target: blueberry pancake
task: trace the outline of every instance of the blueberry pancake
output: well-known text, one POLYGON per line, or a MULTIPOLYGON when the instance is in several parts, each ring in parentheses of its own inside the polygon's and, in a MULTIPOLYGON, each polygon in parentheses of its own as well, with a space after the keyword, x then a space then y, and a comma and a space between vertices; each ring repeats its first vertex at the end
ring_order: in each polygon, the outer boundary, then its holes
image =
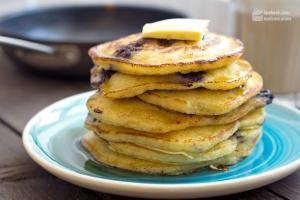
POLYGON ((91 72, 91 84, 96 89, 100 89, 103 95, 103 96, 111 98, 124 98, 136 96, 150 90, 189 90, 201 87, 211 90, 229 90, 243 85, 252 75, 252 67, 246 60, 238 60, 237 61, 229 65, 216 69, 205 71, 193 72, 185 74, 177 73, 165 75, 142 75, 138 76, 111 71, 104 70, 101 66, 95 66, 91 72))
POLYGON ((208 28, 209 20, 189 19, 170 19, 144 25, 142 33, 130 35, 113 41, 100 44, 90 49, 89 54, 94 62, 94 66, 91 71, 91 84, 97 91, 86 102, 88 113, 85 123, 87 131, 81 141, 84 148, 91 154, 94 159, 108 167, 113 167, 138 173, 162 175, 177 175, 190 173, 204 168, 208 168, 222 172, 251 154, 263 133, 262 127, 266 117, 264 107, 273 102, 273 96, 269 90, 263 88, 263 79, 250 63, 240 58, 243 52, 243 43, 237 39, 209 32, 208 28))
POLYGON ((131 156, 112 150, 109 146, 109 142, 106 141, 97 136, 92 132, 88 132, 83 136, 82 141, 83 146, 87 149, 96 160, 104 164, 109 166, 131 171, 136 172, 151 174, 168 175, 177 175, 191 173, 203 168, 208 167, 216 166, 217 169, 219 165, 220 166, 233 165, 242 159, 250 154, 254 147, 261 134, 260 128, 252 130, 244 131, 239 132, 247 132, 245 138, 236 139, 236 137, 232 139, 233 143, 232 145, 235 150, 228 154, 219 158, 211 160, 196 163, 182 164, 168 163, 156 161, 151 161, 138 158, 131 156), (247 135, 255 135, 254 140, 253 137, 247 138, 247 135))
POLYGON ((241 41, 225 36, 213 33, 209 33, 204 36, 203 40, 199 41, 172 40, 145 38, 144 39, 140 33, 138 33, 96 46, 90 49, 89 54, 96 65, 100 65, 106 70, 112 70, 127 74, 140 75, 159 75, 177 73, 177 72, 184 73, 195 72, 219 68, 230 64, 237 60, 242 55, 243 49, 243 45, 241 41))
POLYGON ((243 86, 234 89, 228 90, 211 90, 200 88, 189 90, 173 91, 175 90, 161 90, 149 91, 145 93, 138 96, 141 100, 146 102, 166 109, 188 114, 207 115, 220 115, 225 114, 237 108, 243 104, 258 93, 262 88, 263 84, 261 76, 257 73, 253 71, 252 75, 243 86))
POLYGON ((178 112, 166 110, 142 101, 137 98, 119 99, 112 99, 106 98, 97 93, 94 96, 90 97, 87 103, 87 107, 91 115, 101 122, 112 125, 125 127, 141 131, 150 132, 157 134, 165 133, 170 131, 179 130, 194 126, 201 126, 225 124, 233 122, 243 117, 252 110, 256 108, 262 107, 267 104, 268 98, 258 96, 250 99, 239 107, 223 115, 189 115, 178 112))

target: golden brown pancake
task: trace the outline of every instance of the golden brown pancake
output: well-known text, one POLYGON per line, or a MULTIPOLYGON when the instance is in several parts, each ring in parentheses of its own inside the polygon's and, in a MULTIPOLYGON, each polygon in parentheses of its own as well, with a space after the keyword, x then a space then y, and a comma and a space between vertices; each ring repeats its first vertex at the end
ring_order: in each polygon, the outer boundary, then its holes
POLYGON ((238 162, 251 154, 257 142, 262 135, 262 128, 260 127, 256 127, 258 128, 247 130, 243 130, 239 131, 239 135, 238 144, 236 150, 232 153, 226 156, 220 158, 213 161, 215 165, 232 165, 238 162))
POLYGON ((158 134, 140 131, 128 128, 110 125, 97 121, 92 118, 88 117, 85 123, 86 128, 94 132, 100 137, 108 141, 115 142, 122 142, 131 143, 151 149, 164 152, 172 152, 172 154, 178 154, 188 156, 189 152, 203 152, 211 148, 215 145, 229 138, 239 129, 255 129, 261 125, 264 119, 264 112, 262 112, 263 108, 259 108, 252 111, 240 120, 226 125, 220 125, 196 127, 192 127, 181 130, 173 131, 162 134, 158 134))
POLYGON ((109 142, 109 148, 113 151, 126 155, 137 158, 150 161, 171 164, 194 164, 201 163, 205 161, 209 161, 214 160, 218 158, 223 157, 235 151, 237 147, 237 141, 236 137, 232 137, 219 143, 214 146, 208 150, 204 152, 199 152, 195 153, 189 152, 188 155, 174 154, 171 152, 163 151, 165 152, 154 150, 156 149, 151 149, 137 145, 132 143, 116 142, 109 142))
POLYGON ((104 69, 116 71, 127 74, 142 75, 159 75, 177 73, 175 72, 185 73, 201 71, 213 69, 228 65, 235 61, 241 56, 243 49, 243 45, 239 40, 209 32, 202 41, 190 41, 170 40, 142 38, 142 34, 138 33, 96 46, 90 49, 89 54, 96 65, 101 65, 104 69))
POLYGON ((244 103, 249 99, 259 93, 262 88, 263 82, 261 76, 257 73, 253 71, 252 77, 247 81, 243 87, 233 89, 228 91, 218 90, 215 91, 201 88, 190 90, 173 91, 167 90, 161 90, 149 91, 145 93, 138 96, 142 100, 148 103, 156 105, 166 109, 188 114, 207 115, 219 115, 227 113, 235 109, 244 103))
POLYGON ((235 133, 239 127, 239 123, 235 122, 230 124, 222 125, 211 126, 195 127, 191 127, 183 130, 175 131, 163 134, 155 134, 138 131, 131 129, 109 125, 99 122, 101 123, 95 124, 86 123, 86 128, 94 132, 100 137, 108 141, 115 142, 124 142, 133 143, 147 148, 156 149, 156 150, 173 152, 173 154, 177 154, 186 155, 192 152, 196 153, 199 152, 203 152, 211 148, 218 143, 227 139, 235 133))
POLYGON ((153 105, 144 102, 135 97, 126 99, 115 99, 105 98, 97 93, 90 97, 87 102, 87 107, 91 115, 102 122, 107 124, 131 128, 137 130, 154 133, 164 133, 176 130, 179 130, 194 126, 202 126, 224 124, 230 123, 235 121, 246 115, 247 113, 256 108, 264 106, 267 100, 263 97, 259 97, 250 99, 248 101, 232 111, 225 114, 216 116, 200 115, 189 115, 177 112, 165 110, 153 105))
POLYGON ((149 90, 188 90, 201 87, 213 90, 229 90, 240 86, 248 80, 252 73, 252 67, 246 60, 239 60, 231 64, 217 69, 199 72, 194 72, 186 74, 182 74, 178 73, 165 75, 132 75, 109 71, 106 71, 99 66, 94 67, 91 73, 91 84, 98 90, 100 85, 101 93, 106 97, 113 98, 123 98, 132 97, 143 93, 149 90))
POLYGON ((95 135, 91 132, 87 132, 83 137, 81 142, 84 147, 89 151, 96 160, 100 162, 110 166, 132 171, 145 173, 149 174, 172 175, 177 175, 181 174, 190 173, 198 169, 207 165, 207 163, 200 164, 194 165, 183 165, 165 164, 157 162, 152 162, 135 158, 128 156, 112 151, 108 148, 108 143, 103 140, 95 135))
MULTIPOLYGON (((259 137, 255 140, 246 140, 250 142, 242 143, 238 144, 236 151, 223 157, 214 160, 208 161, 200 162, 196 164, 170 164, 158 162, 149 161, 118 153, 109 149, 109 144, 104 140, 98 137, 91 132, 87 132, 83 137, 81 141, 83 146, 87 149, 96 160, 104 164, 122 169, 138 172, 150 174, 171 175, 187 174, 208 166, 211 165, 230 165, 234 164, 250 154, 254 147, 256 142, 259 137)), ((257 130, 251 130, 252 132, 257 130)))
POLYGON ((265 109, 263 107, 251 111, 245 116, 240 119, 240 129, 254 129, 258 127, 258 126, 262 126, 263 123, 265 119, 265 109))

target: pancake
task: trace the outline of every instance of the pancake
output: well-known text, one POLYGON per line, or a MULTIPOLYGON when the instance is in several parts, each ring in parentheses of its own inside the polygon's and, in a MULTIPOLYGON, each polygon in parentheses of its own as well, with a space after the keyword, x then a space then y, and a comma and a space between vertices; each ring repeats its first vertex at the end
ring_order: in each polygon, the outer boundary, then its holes
POLYGON ((232 165, 238 162, 251 154, 257 142, 262 135, 262 131, 261 127, 257 127, 259 128, 249 130, 245 130, 239 131, 238 144, 236 150, 232 153, 228 155, 221 158, 217 159, 214 161, 214 165, 232 165))
POLYGON ((98 137, 91 132, 87 132, 83 137, 81 142, 83 146, 87 149, 96 160, 102 163, 110 166, 132 171, 136 172, 140 172, 149 174, 172 175, 176 175, 190 173, 195 171, 198 169, 207 165, 207 163, 200 164, 194 165, 183 165, 165 164, 157 162, 152 162, 144 160, 138 159, 111 151, 108 147, 108 143, 98 137))
POLYGON ((187 164, 183 165, 175 164, 169 164, 165 163, 148 161, 136 158, 122 154, 116 152, 109 149, 108 143, 91 132, 87 132, 83 137, 81 141, 82 144, 89 153, 98 161, 109 166, 136 172, 151 174, 168 175, 177 175, 191 173, 205 167, 213 165, 230 165, 234 164, 239 161, 246 156, 249 155, 255 146, 256 141, 253 141, 242 147, 238 143, 237 150, 230 154, 215 160, 209 161, 201 162, 197 164, 187 164))
POLYGON ((253 110, 249 112, 246 116, 240 119, 240 129, 253 129, 257 128, 257 127, 262 125, 265 119, 265 109, 263 108, 259 108, 254 110, 253 110))
POLYGON ((194 164, 201 163, 205 161, 211 161, 229 154, 235 152, 237 145, 237 139, 234 137, 226 140, 214 146, 208 150, 204 152, 198 153, 200 152, 194 153, 188 153, 188 156, 184 155, 176 154, 171 153, 173 152, 163 152, 147 148, 130 143, 113 142, 109 142, 109 148, 113 151, 126 155, 137 158, 150 161, 163 163, 174 164, 194 164))
POLYGON ((188 90, 201 87, 213 90, 229 90, 240 86, 248 80, 252 73, 252 67, 247 61, 241 60, 236 61, 236 62, 224 67, 203 72, 194 72, 186 74, 182 74, 178 73, 165 75, 151 75, 145 76, 139 75, 139 76, 120 73, 111 71, 107 71, 98 66, 94 67, 91 72, 91 85, 97 89, 100 87, 102 93, 105 97, 116 98, 121 98, 132 97, 143 93, 149 90, 188 90))
POLYGON ((191 90, 171 91, 165 90, 161 90, 149 91, 145 93, 137 96, 142 100, 148 103, 156 105, 166 109, 188 114, 207 115, 219 115, 227 113, 235 109, 244 103, 250 98, 256 95, 262 88, 263 82, 261 76, 257 73, 253 71, 252 77, 247 81, 243 87, 241 87, 226 91, 220 90, 210 90, 201 88, 191 90))
POLYGON ((92 131, 105 140, 113 142, 123 142, 136 144, 143 147, 163 152, 171 152, 174 154, 183 155, 189 157, 189 152, 203 152, 211 148, 215 145, 229 138, 239 129, 257 128, 263 121, 264 113, 260 111, 263 109, 259 108, 246 115, 241 121, 232 123, 231 124, 210 126, 196 127, 191 127, 186 129, 174 131, 162 134, 155 134, 147 132, 138 131, 133 129, 109 125, 98 121, 94 121, 93 118, 88 118, 85 124, 86 128, 92 131))
POLYGON ((243 44, 239 40, 213 33, 209 33, 204 36, 203 40, 197 41, 166 40, 162 39, 158 39, 142 38, 142 34, 138 33, 96 46, 90 49, 89 53, 95 65, 99 65, 106 70, 112 70, 127 74, 140 75, 159 75, 177 73, 175 72, 186 73, 208 70, 222 67, 230 64, 237 60, 241 56, 243 49, 243 44))
POLYGON ((87 102, 87 107, 91 115, 102 122, 107 124, 131 128, 137 130, 154 133, 164 133, 176 130, 179 130, 194 126, 202 126, 224 124, 230 123, 235 121, 246 115, 247 113, 256 108, 264 106, 269 99, 265 96, 259 96, 248 100, 248 101, 232 111, 223 115, 214 116, 202 115, 189 115, 172 111, 165 110, 153 105, 144 102, 135 97, 126 99, 115 99, 105 98, 97 93, 90 97, 87 102))
POLYGON ((230 124, 224 125, 213 126, 195 127, 191 127, 183 130, 175 131, 163 134, 154 134, 137 131, 121 127, 113 126, 101 123, 94 125, 86 123, 86 128, 93 131, 100 137, 108 141, 115 142, 124 142, 133 143, 147 148, 154 149, 162 151, 170 151, 174 154, 179 154, 188 156, 189 152, 203 152, 211 148, 218 143, 227 139, 233 135, 237 130, 239 126, 239 122, 235 122, 230 124))

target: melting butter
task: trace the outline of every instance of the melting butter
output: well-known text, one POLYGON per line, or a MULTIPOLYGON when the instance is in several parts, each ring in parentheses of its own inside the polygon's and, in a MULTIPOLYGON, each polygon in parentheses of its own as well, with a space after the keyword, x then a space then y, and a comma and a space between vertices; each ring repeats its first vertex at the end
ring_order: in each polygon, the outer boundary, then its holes
POLYGON ((207 28, 210 20, 192 19, 177 18, 175 19, 169 19, 156 22, 152 23, 148 23, 144 25, 142 33, 144 38, 152 38, 165 39, 186 40, 200 40, 202 39, 204 34, 208 32, 207 28))

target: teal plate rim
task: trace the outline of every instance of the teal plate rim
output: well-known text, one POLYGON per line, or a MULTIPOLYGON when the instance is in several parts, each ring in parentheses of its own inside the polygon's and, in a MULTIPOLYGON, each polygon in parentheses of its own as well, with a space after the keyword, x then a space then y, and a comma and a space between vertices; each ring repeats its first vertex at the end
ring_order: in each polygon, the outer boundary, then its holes
MULTIPOLYGON (((205 197, 214 196, 247 190, 259 187, 280 179, 290 174, 300 168, 300 159, 299 157, 293 161, 282 166, 274 168, 264 172, 243 177, 225 180, 221 180, 209 182, 168 183, 150 183, 127 180, 116 180, 108 178, 88 175, 79 172, 64 166, 51 158, 52 162, 48 159, 45 159, 46 153, 38 147, 34 145, 32 134, 32 128, 39 118, 49 111, 62 103, 78 98, 85 98, 91 95, 95 91, 90 91, 71 96, 58 101, 48 106, 39 112, 34 116, 31 119, 27 124, 23 132, 23 143, 26 150, 32 159, 49 172, 71 183, 88 188, 100 191, 106 191, 109 187, 111 193, 130 196, 155 198, 154 192, 158 190, 162 193, 161 198, 173 196, 173 198, 192 197, 205 197), (175 195, 179 192, 169 193, 172 191, 161 191, 161 189, 179 189, 179 188, 187 190, 181 195, 175 195), (137 189, 144 189, 147 188, 146 194, 137 194, 133 195, 127 192, 136 192, 137 189), (222 189, 216 189, 219 185, 222 189), (206 193, 200 193, 202 190, 206 193)), ((300 112, 294 108, 284 105, 276 100, 275 99, 274 105, 281 107, 300 116, 300 112)))

